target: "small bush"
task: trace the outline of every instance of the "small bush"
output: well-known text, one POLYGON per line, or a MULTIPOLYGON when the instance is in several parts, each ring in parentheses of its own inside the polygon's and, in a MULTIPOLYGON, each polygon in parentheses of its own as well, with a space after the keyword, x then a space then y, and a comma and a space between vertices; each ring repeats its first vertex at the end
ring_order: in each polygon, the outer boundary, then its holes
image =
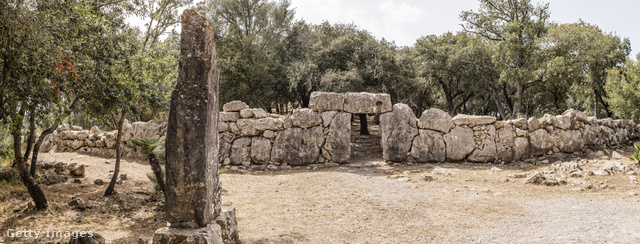
POLYGON ((635 150, 636 150, 632 156, 631 155, 630 159, 636 161, 636 163, 640 164, 640 142, 636 142, 634 145, 635 150))

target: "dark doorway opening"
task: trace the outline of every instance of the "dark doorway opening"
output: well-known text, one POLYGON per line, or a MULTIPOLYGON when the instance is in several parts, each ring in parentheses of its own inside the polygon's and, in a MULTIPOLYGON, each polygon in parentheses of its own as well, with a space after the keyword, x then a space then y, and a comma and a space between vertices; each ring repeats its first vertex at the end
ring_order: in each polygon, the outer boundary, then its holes
POLYGON ((351 152, 350 163, 361 163, 382 161, 381 135, 379 121, 376 116, 366 116, 367 122, 368 135, 361 135, 360 131, 361 129, 361 125, 360 116, 356 114, 353 114, 351 125, 351 152))

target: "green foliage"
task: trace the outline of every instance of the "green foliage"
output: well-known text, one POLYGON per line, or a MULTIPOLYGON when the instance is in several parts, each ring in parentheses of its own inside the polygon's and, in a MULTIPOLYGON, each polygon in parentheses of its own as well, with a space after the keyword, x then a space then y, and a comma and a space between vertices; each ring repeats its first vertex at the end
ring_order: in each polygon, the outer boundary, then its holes
MULTIPOLYGON (((157 179, 153 173, 152 173, 145 174, 152 183, 153 183, 154 187, 155 194, 161 192, 161 189, 157 179)), ((163 173, 163 177, 165 177, 164 171, 163 173)))
POLYGON ((164 146, 165 142, 164 140, 160 140, 148 138, 144 138, 142 139, 132 139, 131 142, 134 145, 128 145, 126 146, 132 148, 135 146, 142 148, 146 155, 150 155, 154 153, 153 152, 157 147, 164 146))
POLYGON ((635 142, 637 143, 634 143, 635 152, 634 153, 630 158, 630 159, 636 161, 639 165, 640 163, 640 142, 635 142))
MULTIPOLYGON (((611 105, 611 110, 615 112, 616 115, 622 118, 634 120, 636 123, 640 123, 640 61, 627 60, 625 67, 614 68, 609 70, 605 89, 609 95, 605 100, 611 105)), ((640 59, 640 54, 636 57, 640 59)))

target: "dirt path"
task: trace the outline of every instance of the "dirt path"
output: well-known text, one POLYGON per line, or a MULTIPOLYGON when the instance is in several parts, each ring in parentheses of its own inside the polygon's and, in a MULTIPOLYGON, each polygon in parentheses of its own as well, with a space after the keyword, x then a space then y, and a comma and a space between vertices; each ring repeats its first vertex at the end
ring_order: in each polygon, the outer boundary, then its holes
MULTIPOLYGON (((228 193, 223 196, 223 204, 234 206, 237 210, 240 237, 243 243, 456 243, 464 242, 481 243, 599 243, 603 242, 624 243, 640 243, 640 201, 638 184, 630 182, 629 175, 603 176, 586 176, 579 179, 594 184, 594 189, 585 189, 576 183, 553 187, 527 184, 508 175, 516 173, 530 173, 547 169, 551 165, 512 164, 508 165, 472 164, 453 164, 445 163, 408 166, 354 167, 321 168, 314 172, 303 167, 295 170, 221 174, 221 182, 228 193), (420 178, 424 172, 431 172, 435 181, 424 181, 420 178)), ((151 172, 148 163, 135 161, 123 161, 123 170, 130 178, 115 188, 121 193, 114 197, 106 198, 101 195, 107 186, 94 186, 93 181, 98 178, 106 180, 113 165, 113 160, 70 153, 42 154, 45 161, 81 162, 88 165, 86 178, 79 184, 68 182, 42 187, 51 202, 51 212, 38 212, 27 208, 28 195, 19 187, 2 187, 11 192, 6 199, 2 199, 0 207, 0 242, 9 242, 5 235, 7 229, 91 230, 104 235, 108 243, 135 243, 140 235, 151 237, 155 229, 165 225, 162 209, 163 199, 154 194, 146 174, 151 172), (67 205, 73 196, 81 196, 91 207, 83 211, 75 210, 67 205)), ((585 172, 599 168, 606 160, 587 160, 582 165, 585 172)), ((627 159, 616 159, 636 170, 640 170, 627 159)), ((64 239, 49 238, 40 241, 60 241, 64 239)))

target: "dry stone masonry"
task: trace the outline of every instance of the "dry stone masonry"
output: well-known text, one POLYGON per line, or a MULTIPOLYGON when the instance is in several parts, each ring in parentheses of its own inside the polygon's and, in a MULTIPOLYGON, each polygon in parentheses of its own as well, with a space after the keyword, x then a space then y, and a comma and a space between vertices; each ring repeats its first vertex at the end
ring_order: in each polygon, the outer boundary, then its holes
MULTIPOLYGON (((390 100, 386 94, 313 92, 311 96, 309 108, 296 109, 291 116, 270 114, 259 108, 250 108, 245 102, 233 101, 223 105, 224 112, 219 113, 218 121, 220 163, 225 167, 243 169, 274 169, 313 164, 339 164, 348 162, 351 154, 350 141, 350 119, 353 113, 347 111, 347 103, 356 104, 361 107, 350 106, 349 111, 372 113, 380 111, 381 141, 384 159, 390 161, 440 162, 449 161, 494 162, 512 162, 552 154, 581 152, 591 145, 599 148, 616 147, 640 136, 640 126, 629 120, 597 119, 575 110, 570 110, 561 115, 555 116, 547 114, 540 118, 518 119, 506 121, 498 121, 492 116, 473 116, 460 114, 454 117, 439 109, 428 109, 418 119, 406 104, 396 104, 389 108, 390 100)), ((102 155, 112 155, 115 142, 115 132, 102 132, 97 127, 83 131, 80 127, 61 126, 47 140, 42 149, 58 151, 76 151, 102 155)), ((124 140, 143 138, 165 139, 166 123, 150 122, 125 123, 124 140)), ((143 153, 128 147, 124 153, 130 157, 143 157, 143 153)))
MULTIPOLYGON (((412 141, 411 149, 407 156, 401 157, 406 149, 396 152, 399 143, 393 145, 385 144, 385 134, 399 135, 397 126, 381 125, 383 137, 383 151, 396 153, 390 154, 384 154, 386 160, 396 161, 413 160, 419 162, 463 161, 482 162, 510 162, 528 159, 539 156, 563 153, 568 154, 581 152, 591 145, 598 147, 617 147, 634 139, 640 135, 640 126, 629 120, 597 119, 593 117, 588 117, 582 112, 571 109, 560 115, 554 116, 546 114, 540 119, 534 117, 527 119, 523 118, 514 120, 498 121, 492 116, 473 116, 460 114, 452 118, 444 111, 437 109, 431 109, 424 112, 418 122, 419 132, 415 137, 411 132, 393 139, 401 142, 412 141)), ((413 118, 406 117, 403 122, 408 123, 413 122, 413 118)), ((396 113, 396 103, 393 113, 396 113)), ((400 119, 399 115, 393 118, 400 119)))

